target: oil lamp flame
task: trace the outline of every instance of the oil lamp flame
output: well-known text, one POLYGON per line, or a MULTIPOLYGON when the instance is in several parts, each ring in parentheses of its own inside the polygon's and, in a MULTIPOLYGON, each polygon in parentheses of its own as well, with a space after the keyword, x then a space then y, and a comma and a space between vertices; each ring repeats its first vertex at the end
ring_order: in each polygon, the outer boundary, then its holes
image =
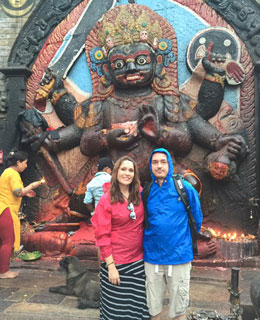
POLYGON ((42 177, 40 181, 42 184, 46 183, 46 181, 44 177, 42 177))
POLYGON ((239 235, 237 232, 230 233, 232 232, 224 233, 223 234, 219 231, 217 231, 212 228, 208 228, 202 227, 202 233, 205 232, 210 233, 211 235, 211 237, 228 241, 242 241, 242 242, 256 239, 256 236, 249 234, 246 235, 243 233, 239 235))

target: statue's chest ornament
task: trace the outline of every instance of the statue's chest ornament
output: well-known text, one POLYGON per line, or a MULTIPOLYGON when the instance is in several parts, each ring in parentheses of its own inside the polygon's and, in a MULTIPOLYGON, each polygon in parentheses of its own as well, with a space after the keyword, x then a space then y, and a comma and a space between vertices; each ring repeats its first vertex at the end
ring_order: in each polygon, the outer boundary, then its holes
POLYGON ((123 109, 135 109, 139 106, 146 104, 153 105, 155 106, 156 104, 155 98, 156 94, 157 93, 153 92, 148 96, 138 97, 135 96, 131 97, 124 97, 112 96, 108 99, 113 107, 117 107, 123 109))

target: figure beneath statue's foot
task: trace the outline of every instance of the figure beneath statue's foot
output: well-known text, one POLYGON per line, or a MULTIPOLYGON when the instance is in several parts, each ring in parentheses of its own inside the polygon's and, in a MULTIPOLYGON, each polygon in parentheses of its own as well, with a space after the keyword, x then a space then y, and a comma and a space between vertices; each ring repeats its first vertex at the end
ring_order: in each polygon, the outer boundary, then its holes
POLYGON ((16 278, 19 274, 19 272, 15 272, 8 270, 8 271, 4 273, 0 273, 0 279, 16 278))

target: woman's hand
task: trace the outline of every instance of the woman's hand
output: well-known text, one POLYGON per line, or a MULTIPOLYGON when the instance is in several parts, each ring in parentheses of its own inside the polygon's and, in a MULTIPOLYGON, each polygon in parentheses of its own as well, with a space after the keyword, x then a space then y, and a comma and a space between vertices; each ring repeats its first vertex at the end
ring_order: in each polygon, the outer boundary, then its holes
POLYGON ((119 273, 115 265, 113 264, 108 266, 108 272, 109 282, 115 285, 120 285, 120 280, 119 273))
POLYGON ((35 191, 31 190, 27 192, 26 196, 30 198, 31 198, 35 197, 36 193, 35 191))
POLYGON ((40 180, 38 181, 33 182, 29 185, 31 190, 36 188, 40 186, 43 182, 40 180))
POLYGON ((33 182, 26 187, 22 189, 22 195, 30 197, 34 197, 35 196, 35 192, 32 190, 38 187, 42 184, 45 183, 41 180, 39 181, 37 181, 33 182))

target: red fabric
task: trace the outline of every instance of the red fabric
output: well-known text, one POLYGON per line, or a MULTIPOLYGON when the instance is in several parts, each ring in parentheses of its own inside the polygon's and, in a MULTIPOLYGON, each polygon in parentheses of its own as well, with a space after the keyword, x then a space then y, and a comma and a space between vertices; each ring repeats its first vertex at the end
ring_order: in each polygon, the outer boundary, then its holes
POLYGON ((132 220, 129 216, 130 212, 128 209, 128 202, 111 204, 109 191, 107 191, 100 199, 95 211, 95 213, 91 220, 91 222, 95 229, 96 245, 100 248, 101 258, 104 262, 105 258, 112 254, 116 264, 122 264, 137 261, 143 258, 143 253, 144 209, 143 204, 141 201, 139 206, 135 206, 134 209, 137 217, 136 220, 132 220))
POLYGON ((4 273, 8 271, 9 270, 10 260, 12 253, 15 238, 14 235, 13 222, 9 208, 6 208, 0 216, 0 273, 4 273))
POLYGON ((81 223, 80 221, 80 227, 71 238, 74 243, 74 244, 89 243, 95 243, 95 239, 94 230, 93 226, 82 221, 81 223))

